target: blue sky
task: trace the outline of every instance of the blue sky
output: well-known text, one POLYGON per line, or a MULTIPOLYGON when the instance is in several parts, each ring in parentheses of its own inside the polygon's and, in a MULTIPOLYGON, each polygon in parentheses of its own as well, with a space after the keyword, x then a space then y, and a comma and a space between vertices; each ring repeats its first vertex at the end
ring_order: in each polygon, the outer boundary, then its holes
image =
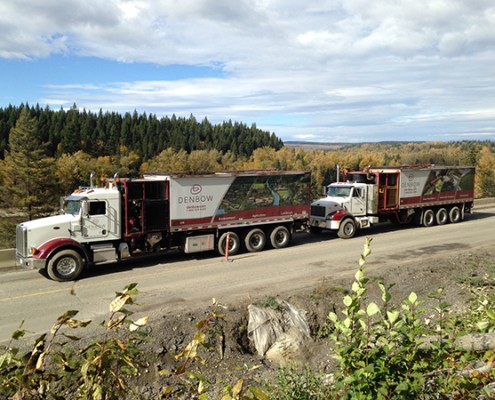
POLYGON ((495 140, 495 3, 490 0, 324 0, 317 2, 297 0, 108 0, 67 0, 61 3, 54 0, 18 0, 0 3, 0 107, 28 102, 57 109, 74 105, 93 111, 140 112, 187 117, 192 114, 200 120, 206 117, 215 124, 230 119, 273 132, 285 141, 298 140, 321 142, 369 142, 389 140, 495 140))

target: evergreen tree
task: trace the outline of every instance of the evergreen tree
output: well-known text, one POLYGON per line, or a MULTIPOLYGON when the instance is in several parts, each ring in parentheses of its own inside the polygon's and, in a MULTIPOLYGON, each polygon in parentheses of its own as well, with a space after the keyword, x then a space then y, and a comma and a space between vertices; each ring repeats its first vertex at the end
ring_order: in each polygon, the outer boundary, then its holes
POLYGON ((43 211, 54 199, 54 160, 46 156, 46 151, 39 139, 36 119, 30 117, 29 109, 26 105, 22 110, 15 126, 10 132, 9 139, 9 150, 5 155, 3 176, 4 184, 1 189, 2 201, 7 207, 24 208, 30 219, 38 213, 43 211))

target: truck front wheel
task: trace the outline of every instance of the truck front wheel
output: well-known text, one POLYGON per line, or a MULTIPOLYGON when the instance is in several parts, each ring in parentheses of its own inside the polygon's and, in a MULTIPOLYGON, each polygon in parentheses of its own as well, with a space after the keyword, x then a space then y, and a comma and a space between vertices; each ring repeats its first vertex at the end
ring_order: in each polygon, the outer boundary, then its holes
POLYGON ((239 237, 236 233, 232 232, 224 232, 220 237, 217 244, 217 250, 220 255, 225 256, 227 243, 228 243, 228 254, 233 255, 237 254, 240 248, 241 243, 239 237))
POLYGON ((265 247, 266 241, 266 237, 264 232, 260 229, 253 229, 248 232, 245 238, 245 243, 246 249, 250 252, 254 252, 261 251, 265 247))
POLYGON ((47 267, 47 273, 52 280, 61 282, 75 280, 81 274, 84 265, 83 260, 80 254, 73 250, 62 250, 54 255, 49 261, 47 267))
POLYGON ((347 239, 351 238, 355 235, 356 231, 356 226, 353 220, 349 219, 346 219, 341 223, 338 231, 338 235, 340 238, 347 239))

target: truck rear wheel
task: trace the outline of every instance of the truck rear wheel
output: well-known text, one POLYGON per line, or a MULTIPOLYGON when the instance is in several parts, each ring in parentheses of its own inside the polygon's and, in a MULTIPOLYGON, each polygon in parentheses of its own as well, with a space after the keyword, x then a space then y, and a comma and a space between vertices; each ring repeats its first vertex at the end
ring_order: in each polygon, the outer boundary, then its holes
POLYGON ((448 214, 446 209, 445 208, 441 208, 437 210, 436 215, 436 223, 439 225, 443 225, 447 223, 448 221, 448 214))
POLYGON ((284 248, 288 246, 290 242, 291 236, 290 232, 288 228, 284 226, 276 226, 272 231, 270 235, 270 242, 273 248, 277 249, 284 248))
POLYGON ((220 255, 224 256, 226 253, 226 246, 228 241, 228 255, 234 255, 238 253, 240 248, 241 243, 239 237, 236 233, 232 232, 224 232, 220 237, 217 244, 217 250, 220 255))
POLYGON ((455 223, 460 222, 462 218, 462 214, 460 208, 457 206, 453 206, 455 207, 452 207, 449 213, 449 220, 451 223, 455 223))
POLYGON ((356 226, 353 220, 351 219, 345 219, 340 225, 337 235, 341 238, 346 239, 352 238, 355 235, 356 231, 356 226))
POLYGON ((425 227, 429 227, 434 225, 435 221, 435 214, 433 210, 431 209, 426 209, 423 214, 423 218, 422 225, 425 227))
POLYGON ((266 242, 266 237, 264 232, 260 229, 256 228, 248 232, 244 240, 246 248, 249 252, 257 252, 263 250, 265 246, 266 242))
POLYGON ((77 251, 68 249, 69 250, 63 250, 55 254, 49 261, 47 267, 47 273, 52 280, 61 282, 75 280, 81 274, 84 265, 82 257, 77 251))

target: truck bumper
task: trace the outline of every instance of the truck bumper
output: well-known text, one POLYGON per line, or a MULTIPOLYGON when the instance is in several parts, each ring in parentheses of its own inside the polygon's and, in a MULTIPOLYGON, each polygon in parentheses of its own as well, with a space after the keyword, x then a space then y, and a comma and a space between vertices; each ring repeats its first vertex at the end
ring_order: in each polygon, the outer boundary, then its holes
POLYGON ((23 257, 18 254, 16 254, 16 265, 26 269, 41 269, 45 268, 45 264, 46 260, 42 259, 38 259, 31 257, 23 257))
POLYGON ((312 219, 309 226, 321 229, 326 229, 328 230, 333 229, 335 228, 331 225, 336 221, 330 221, 323 219, 312 219))

